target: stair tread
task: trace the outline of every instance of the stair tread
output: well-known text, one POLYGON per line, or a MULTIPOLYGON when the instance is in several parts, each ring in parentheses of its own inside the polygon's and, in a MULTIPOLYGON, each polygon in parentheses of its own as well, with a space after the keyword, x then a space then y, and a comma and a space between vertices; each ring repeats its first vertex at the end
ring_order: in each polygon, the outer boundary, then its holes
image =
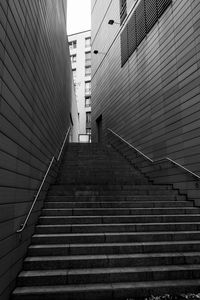
MULTIPOLYGON (((101 215, 91 216, 86 215, 80 216, 81 215, 73 216, 75 215, 70 215, 64 216, 66 215, 53 216, 49 215, 51 216, 44 215, 46 216, 40 216, 41 219, 46 218, 80 218, 98 218, 115 218, 119 217, 124 218, 128 217, 128 218, 132 217, 136 217, 133 215, 101 215)), ((143 215, 141 214, 136 216, 141 218, 146 217, 162 217, 164 216, 169 217, 167 216, 173 217, 177 217, 177 215, 172 215, 174 214, 169 215, 161 214, 149 215, 147 214, 143 215)), ((178 216, 183 217, 183 216, 187 218, 193 216, 200 217, 200 214, 178 214, 178 216)))
MULTIPOLYGON (((74 202, 70 201, 66 201, 67 204, 75 204, 73 203, 80 204, 89 204, 93 203, 98 204, 113 204, 117 203, 120 204, 127 203, 125 204, 134 203, 139 203, 142 207, 143 202, 146 203, 160 203, 160 201, 153 201, 155 200, 147 201, 134 201, 136 200, 128 201, 122 201, 116 200, 118 201, 93 201, 95 202, 87 201, 78 201, 74 202)), ((191 202, 184 200, 186 201, 181 201, 175 200, 177 201, 172 200, 166 201, 167 200, 161 202, 163 203, 167 203, 171 204, 171 202, 173 202, 177 204, 179 203, 190 204, 191 202)), ((52 201, 45 201, 45 204, 62 204, 66 202, 52 201)))
POLYGON ((99 223, 89 224, 91 223, 85 224, 66 224, 48 225, 44 224, 35 226, 38 227, 42 227, 47 228, 54 227, 52 228, 59 227, 85 227, 100 226, 98 227, 105 226, 129 226, 134 225, 138 226, 143 225, 141 226, 158 225, 184 225, 198 225, 200 224, 200 220, 199 222, 177 222, 179 223, 171 222, 157 222, 149 223, 99 223))
POLYGON ((19 277, 38 276, 50 276, 61 275, 66 276, 67 274, 71 275, 72 274, 95 274, 99 273, 100 274, 104 273, 107 274, 112 273, 143 272, 156 272, 160 271, 164 272, 169 271, 174 271, 195 270, 200 270, 200 264, 197 264, 193 265, 168 265, 150 266, 146 267, 142 266, 134 267, 116 267, 110 268, 112 267, 104 268, 92 268, 72 269, 68 269, 46 270, 34 270, 22 271, 19 275, 19 277))
MULTIPOLYGON (((81 236, 79 235, 86 236, 99 236, 114 235, 118 236, 119 235, 141 235, 141 232, 114 232, 109 233, 68 233, 50 234, 34 234, 33 237, 43 237, 49 236, 47 237, 61 236, 65 237, 72 236, 81 236)), ((157 234, 161 234, 161 232, 154 231, 152 232, 143 232, 143 234, 149 234, 147 235, 157 234)), ((167 231, 166 233, 172 234, 176 234, 183 233, 182 231, 167 231)), ((188 234, 195 233, 200 233, 199 230, 194 231, 194 230, 192 231, 184 231, 184 233, 190 233, 188 234)))
POLYGON ((77 292, 92 291, 96 292, 100 290, 107 290, 130 289, 143 288, 162 287, 193 286, 199 286, 200 284, 200 280, 198 279, 194 279, 192 280, 173 280, 155 281, 133 282, 112 283, 90 284, 63 285, 47 286, 18 287, 14 290, 14 294, 21 294, 21 295, 29 293, 36 294, 47 293, 58 294, 62 292, 77 292))
MULTIPOLYGON (((145 187, 149 188, 150 187, 154 189, 160 188, 162 190, 173 190, 171 186, 169 185, 163 185, 148 183, 150 184, 138 184, 140 185, 134 184, 112 184, 112 183, 109 185, 118 186, 124 186, 137 187, 141 189, 145 187)), ((52 188, 59 187, 69 187, 86 186, 94 186, 98 188, 98 184, 80 184, 52 184, 51 186, 52 188)), ((103 186, 107 187, 109 184, 99 184, 99 186, 103 186)))
POLYGON ((145 210, 151 211, 152 210, 161 210, 168 211, 169 209, 171 210, 175 210, 180 209, 182 212, 182 210, 186 210, 199 211, 199 208, 195 207, 190 207, 191 206, 187 207, 158 207, 138 207, 134 208, 126 207, 128 208, 124 207, 119 208, 113 207, 104 207, 106 208, 99 207, 95 208, 91 207, 80 208, 76 207, 72 208, 44 208, 43 211, 63 211, 68 210, 81 210, 85 211, 92 210, 111 210, 125 210, 129 209, 130 210, 134 210, 138 211, 145 210))
POLYGON ((131 258, 148 258, 171 257, 187 257, 200 256, 200 252, 168 252, 166 253, 147 253, 121 254, 117 254, 91 255, 77 255, 57 256, 39 256, 27 257, 25 258, 25 262, 36 261, 52 261, 57 260, 61 261, 68 260, 72 261, 73 260, 89 260, 106 259, 110 259, 131 258))
MULTIPOLYGON (((170 194, 168 195, 159 194, 153 195, 147 195, 149 194, 142 195, 138 194, 140 195, 120 195, 120 194, 116 196, 117 195, 112 195, 108 194, 110 195, 95 195, 95 197, 102 198, 119 198, 117 197, 126 198, 135 198, 133 197, 138 198, 149 197, 153 198, 152 197, 158 198, 159 197, 164 198, 172 196, 170 194)), ((47 199, 52 198, 69 198, 73 197, 73 198, 76 196, 72 195, 63 195, 57 194, 59 195, 49 195, 48 194, 47 199)), ((76 197, 80 198, 84 198, 87 196, 83 195, 79 195, 76 197)), ((174 195, 173 196, 174 198, 174 195)))
POLYGON ((145 210, 146 211, 152 211, 161 210, 165 211, 174 210, 178 210, 176 209, 183 211, 195 211, 193 212, 199 211, 199 208, 197 207, 189 207, 185 208, 179 207, 163 207, 159 208, 155 207, 147 208, 149 207, 141 208, 128 208, 130 207, 124 208, 125 207, 117 208, 114 207, 110 208, 108 207, 104 208, 98 207, 100 208, 79 208, 73 207, 75 208, 44 208, 43 211, 69 211, 73 210, 74 211, 78 210, 87 211, 91 211, 96 210, 101 211, 106 210, 110 211, 121 210, 128 210, 141 211, 145 210))
MULTIPOLYGON (((85 243, 76 244, 72 243, 66 244, 46 244, 30 245, 29 248, 37 249, 38 248, 46 248, 53 247, 51 248, 64 247, 76 246, 79 247, 92 247, 107 246, 105 247, 112 246, 133 246, 144 245, 142 246, 149 245, 169 245, 173 244, 175 245, 180 244, 180 245, 184 244, 188 244, 188 241, 163 241, 155 242, 151 241, 153 242, 134 242, 130 243, 126 242, 120 243, 113 242, 113 243, 92 243, 83 244, 85 243)), ((189 241, 189 243, 194 245, 199 244, 200 244, 200 241, 189 241)))

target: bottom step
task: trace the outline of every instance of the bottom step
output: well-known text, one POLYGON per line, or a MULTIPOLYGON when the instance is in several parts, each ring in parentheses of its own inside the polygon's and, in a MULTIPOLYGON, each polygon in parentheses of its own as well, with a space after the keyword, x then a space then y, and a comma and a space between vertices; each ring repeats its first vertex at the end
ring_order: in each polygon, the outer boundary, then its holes
POLYGON ((51 300, 65 300, 63 299, 72 300, 124 300, 132 298, 137 299, 151 296, 152 295, 173 294, 187 293, 191 292, 194 293, 200 292, 200 280, 174 280, 172 281, 163 281, 124 283, 102 284, 81 285, 55 286, 30 287, 16 288, 12 296, 12 300, 42 300, 46 299, 51 300))

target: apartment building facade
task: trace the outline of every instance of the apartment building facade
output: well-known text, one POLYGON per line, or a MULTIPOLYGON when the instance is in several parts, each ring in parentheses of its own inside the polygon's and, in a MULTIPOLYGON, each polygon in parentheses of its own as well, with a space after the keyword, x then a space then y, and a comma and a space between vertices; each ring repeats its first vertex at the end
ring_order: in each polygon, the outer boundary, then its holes
POLYGON ((71 59, 73 76, 74 80, 76 97, 77 99, 79 118, 79 141, 84 142, 91 141, 91 31, 90 30, 86 31, 73 34, 68 36, 69 42, 69 46, 71 59))
POLYGON ((92 104, 92 140, 97 141, 100 136, 105 137, 108 127, 152 159, 168 157, 176 161, 195 173, 200 174, 200 158, 199 154, 200 146, 199 134, 200 126, 199 116, 200 110, 200 58, 199 54, 200 44, 200 2, 192 0, 150 0, 140 0, 136 1, 126 0, 113 1, 105 0, 93 0, 92 5, 92 104), (93 54, 94 49, 98 54, 93 54))

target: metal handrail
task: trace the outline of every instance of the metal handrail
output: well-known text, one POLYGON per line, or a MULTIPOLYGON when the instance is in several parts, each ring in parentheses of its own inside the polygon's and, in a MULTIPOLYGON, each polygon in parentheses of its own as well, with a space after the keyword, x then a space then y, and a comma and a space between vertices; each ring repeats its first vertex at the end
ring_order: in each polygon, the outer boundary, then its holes
POLYGON ((57 161, 59 161, 64 147, 65 143, 70 131, 71 127, 69 127, 66 134, 62 145, 58 156, 57 161))
POLYGON ((137 152, 139 153, 149 161, 152 163, 158 163, 165 160, 169 161, 179 167, 185 171, 189 173, 193 176, 199 179, 200 179, 200 176, 193 172, 188 169, 175 161, 168 157, 164 157, 154 160, 153 160, 138 149, 132 145, 124 139, 119 135, 109 128, 106 129, 111 132, 120 139, 132 148, 137 152))
POLYGON ((47 170, 45 174, 38 190, 36 196, 35 194, 34 200, 30 208, 25 220, 23 224, 20 225, 20 229, 17 230, 17 233, 21 233, 25 228, 32 212, 36 202, 37 202, 37 200, 44 184, 48 174, 55 159, 56 159, 57 163, 58 162, 61 156, 65 143, 71 128, 69 127, 67 132, 66 134, 63 142, 58 156, 57 159, 53 156, 50 162, 47 170))

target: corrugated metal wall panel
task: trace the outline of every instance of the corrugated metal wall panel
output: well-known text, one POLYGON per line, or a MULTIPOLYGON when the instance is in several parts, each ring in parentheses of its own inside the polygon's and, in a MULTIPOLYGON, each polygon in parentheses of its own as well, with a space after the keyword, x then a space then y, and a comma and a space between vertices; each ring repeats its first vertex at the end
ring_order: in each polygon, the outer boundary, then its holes
MULTIPOLYGON (((69 115, 71 107, 71 94, 72 88, 71 65, 67 43, 66 31, 65 0, 53 0, 27 1, 16 0, 12 1, 0 1, 0 208, 0 250, 0 300, 9 299, 9 294, 14 287, 15 280, 20 268, 33 232, 34 226, 42 204, 43 192, 23 234, 17 235, 16 231, 24 221, 35 195, 52 157, 60 147, 67 129, 70 124, 69 115)), ((52 171, 51 178, 56 174, 52 171)))
MULTIPOLYGON (((92 79, 92 129, 94 141, 96 136, 95 120, 101 113, 103 117, 103 127, 105 131, 108 126, 152 158, 157 158, 164 155, 171 157, 194 171, 200 172, 197 167, 200 162, 199 156, 200 142, 197 135, 200 129, 199 115, 200 111, 199 101, 200 97, 200 74, 199 70, 200 62, 199 52, 200 48, 200 34, 199 27, 200 5, 195 1, 181 0, 173 0, 148 34, 141 47, 134 51, 125 65, 121 68, 120 34, 114 41, 112 30, 106 32, 111 36, 105 41, 102 37, 106 24, 102 29, 102 35, 97 36, 94 44, 109 46, 109 50, 99 64, 92 79)), ((114 5, 112 11, 116 10, 114 5)))

